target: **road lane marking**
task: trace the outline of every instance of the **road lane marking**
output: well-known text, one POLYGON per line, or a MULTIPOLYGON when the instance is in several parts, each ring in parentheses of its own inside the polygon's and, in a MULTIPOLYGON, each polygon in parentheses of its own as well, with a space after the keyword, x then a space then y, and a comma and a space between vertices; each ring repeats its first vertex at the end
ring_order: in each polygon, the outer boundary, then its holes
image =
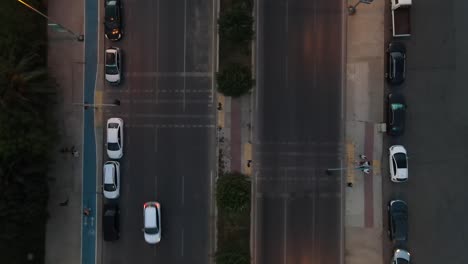
POLYGON ((155 131, 155 142, 154 146, 155 152, 158 152, 158 129, 156 126, 155 131))
MULTIPOLYGON (((186 49, 187 43, 187 2, 188 1, 184 0, 184 53, 183 58, 184 56, 183 67, 183 72, 187 71, 186 70, 186 53, 187 47, 186 49)), ((186 105, 185 101, 186 93, 185 94, 186 87, 186 79, 184 76, 183 81, 183 91, 184 89, 183 96, 183 110, 185 113, 186 105)))
POLYGON ((287 202, 288 198, 286 196, 284 199, 284 219, 283 234, 284 238, 283 255, 283 263, 287 264, 287 202))
POLYGON ((182 188, 181 197, 181 204, 184 205, 184 176, 182 176, 182 186, 181 190, 182 188))
POLYGON ((183 258, 184 254, 184 230, 182 227, 181 234, 181 255, 183 258))
MULTIPOLYGON (((159 22, 160 14, 159 16, 160 8, 160 1, 158 0, 156 3, 157 14, 156 33, 156 40, 157 38, 156 45, 156 72, 159 72, 159 39, 160 41, 159 34, 159 22)), ((157 77, 156 82, 155 89, 156 91, 154 99, 156 104, 158 103, 159 95, 158 91, 159 85, 158 79, 157 77)))

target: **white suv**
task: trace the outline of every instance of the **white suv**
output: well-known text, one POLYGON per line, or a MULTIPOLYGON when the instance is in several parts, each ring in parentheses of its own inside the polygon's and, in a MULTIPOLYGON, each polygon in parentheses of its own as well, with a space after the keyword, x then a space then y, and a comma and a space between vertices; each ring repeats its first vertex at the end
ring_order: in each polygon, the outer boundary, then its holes
POLYGON ((103 193, 105 198, 110 199, 115 199, 119 197, 120 191, 120 166, 119 162, 115 161, 108 161, 104 164, 103 169, 103 193))
POLYGON ((161 241, 161 227, 160 208, 160 204, 157 202, 146 202, 144 205, 144 227, 143 229, 145 241, 150 244, 155 244, 161 241))
POLYGON ((123 155, 123 120, 120 118, 110 118, 107 122, 107 153, 110 159, 120 159, 123 155))

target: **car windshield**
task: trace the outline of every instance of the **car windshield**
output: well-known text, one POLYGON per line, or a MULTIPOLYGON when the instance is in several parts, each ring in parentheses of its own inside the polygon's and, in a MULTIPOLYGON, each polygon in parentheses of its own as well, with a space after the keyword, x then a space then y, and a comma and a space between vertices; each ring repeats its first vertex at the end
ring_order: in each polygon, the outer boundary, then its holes
POLYGON ((118 143, 108 143, 108 149, 112 151, 116 151, 120 149, 120 147, 118 143))
POLYGON ((396 161, 398 169, 399 168, 407 168, 407 164, 406 155, 402 153, 396 153, 394 156, 395 161, 396 161))
POLYGON ((109 123, 108 126, 108 128, 118 128, 119 124, 117 123, 109 123))
POLYGON ((153 235, 153 234, 157 234, 158 233, 158 229, 157 227, 153 227, 151 228, 145 228, 145 233, 153 235))
POLYGON ((115 184, 104 184, 104 190, 107 191, 115 191, 117 189, 115 184))
POLYGON ((408 264, 410 263, 406 260, 401 258, 398 258, 396 264, 408 264))
POLYGON ((106 70, 106 74, 118 74, 118 70, 117 67, 113 66, 107 66, 107 64, 105 68, 106 70))

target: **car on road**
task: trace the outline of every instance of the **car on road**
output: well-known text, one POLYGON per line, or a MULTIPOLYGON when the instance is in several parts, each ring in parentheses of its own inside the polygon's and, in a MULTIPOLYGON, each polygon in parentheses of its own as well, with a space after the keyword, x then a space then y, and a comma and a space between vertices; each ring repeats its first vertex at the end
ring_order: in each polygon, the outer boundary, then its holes
POLYGON ((114 241, 119 239, 120 235, 120 218, 119 220, 120 215, 120 211, 118 205, 113 203, 108 203, 110 204, 104 204, 103 217, 102 223, 103 227, 103 239, 106 241, 114 241))
POLYGON ((389 162, 391 181, 394 182, 404 182, 408 180, 408 161, 407 152, 405 148, 401 145, 392 145, 389 149, 389 162))
POLYGON ((104 164, 103 169, 103 193, 105 198, 110 199, 115 199, 119 197, 120 193, 120 163, 116 161, 108 161, 104 164))
POLYGON ((105 0, 105 23, 104 21, 105 29, 105 35, 109 40, 114 41, 121 39, 122 35, 122 27, 121 4, 121 0, 105 0))
POLYGON ((403 95, 396 93, 391 93, 388 95, 387 114, 387 131, 389 135, 394 136, 399 136, 403 134, 405 129, 406 108, 407 108, 403 95))
POLYGON ((390 84, 394 85, 398 85, 404 82, 406 75, 406 48, 404 44, 399 42, 390 42, 388 48, 388 60, 387 79, 390 84))
POLYGON ((388 232, 391 240, 396 243, 402 242, 406 242, 408 238, 408 208, 406 202, 399 200, 391 200, 388 206, 389 228, 388 232))
POLYGON ((107 122, 107 153, 109 158, 114 159, 120 159, 123 155, 123 120, 120 118, 110 118, 107 122))
POLYGON ((105 50, 105 79, 112 85, 116 85, 120 83, 121 79, 121 52, 119 48, 115 47, 112 47, 105 50))
POLYGON ((410 262, 410 253, 407 251, 403 249, 396 249, 394 252, 392 260, 392 264, 409 264, 410 262))
POLYGON ((145 203, 143 208, 144 220, 144 229, 143 227, 144 237, 145 241, 150 244, 155 244, 161 241, 161 226, 160 205, 158 202, 154 202, 150 201, 145 203))

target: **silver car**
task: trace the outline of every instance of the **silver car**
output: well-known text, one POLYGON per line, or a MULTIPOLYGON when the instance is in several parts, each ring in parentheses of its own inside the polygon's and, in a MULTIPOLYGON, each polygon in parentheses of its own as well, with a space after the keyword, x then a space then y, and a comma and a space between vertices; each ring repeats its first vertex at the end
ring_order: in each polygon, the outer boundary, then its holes
POLYGON ((103 193, 105 198, 110 199, 115 199, 119 197, 120 193, 120 166, 119 162, 115 161, 108 161, 104 164, 103 169, 103 193))
POLYGON ((108 156, 112 159, 120 159, 123 155, 123 126, 124 124, 122 119, 120 118, 110 118, 107 122, 107 144, 106 142, 108 156))
POLYGON ((105 50, 105 79, 112 85, 116 85, 120 83, 121 79, 121 53, 119 48, 115 47, 112 47, 105 50))
POLYGON ((144 237, 145 241, 150 244, 155 244, 161 241, 161 227, 160 204, 157 202, 150 202, 152 201, 144 203, 144 229, 143 227, 144 237))

